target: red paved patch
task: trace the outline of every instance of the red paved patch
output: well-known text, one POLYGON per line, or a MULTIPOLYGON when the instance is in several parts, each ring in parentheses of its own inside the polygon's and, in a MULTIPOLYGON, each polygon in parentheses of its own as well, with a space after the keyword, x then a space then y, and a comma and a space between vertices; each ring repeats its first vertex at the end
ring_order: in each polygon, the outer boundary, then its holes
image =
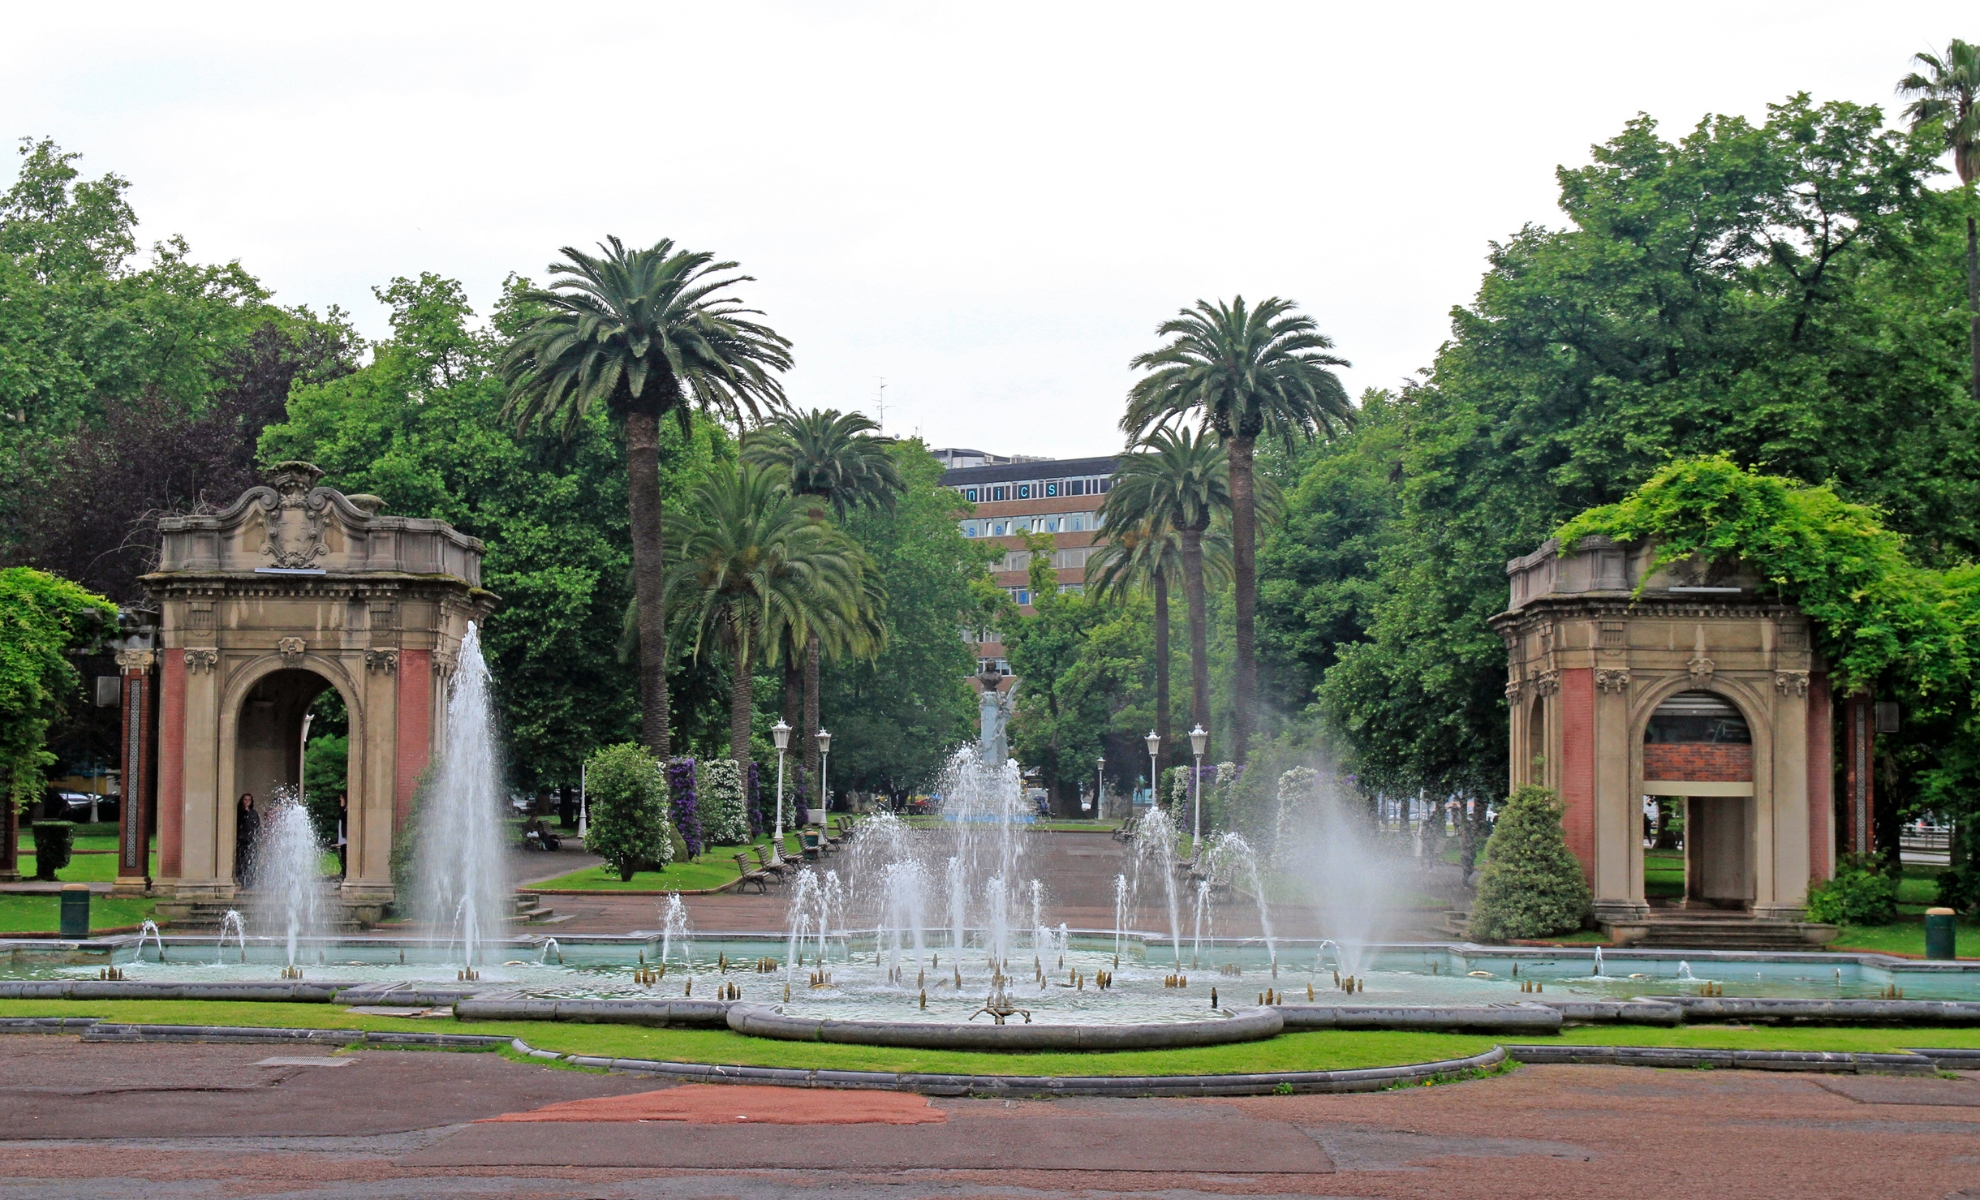
POLYGON ((539 1108, 485 1119, 496 1122, 617 1122, 672 1121, 696 1124, 854 1125, 859 1124, 909 1125, 946 1122, 948 1116, 919 1095, 891 1092, 814 1090, 744 1085, 684 1085, 660 1090, 555 1103, 539 1108))

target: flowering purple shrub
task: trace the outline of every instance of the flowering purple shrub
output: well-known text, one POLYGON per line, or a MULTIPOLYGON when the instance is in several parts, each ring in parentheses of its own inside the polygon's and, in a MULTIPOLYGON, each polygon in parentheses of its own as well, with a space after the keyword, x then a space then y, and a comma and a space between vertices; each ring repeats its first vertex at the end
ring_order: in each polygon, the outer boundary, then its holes
POLYGON ((704 845, 702 828, 698 812, 696 788, 697 766, 695 759, 682 757, 669 760, 668 778, 674 824, 686 845, 690 857, 698 857, 704 845))

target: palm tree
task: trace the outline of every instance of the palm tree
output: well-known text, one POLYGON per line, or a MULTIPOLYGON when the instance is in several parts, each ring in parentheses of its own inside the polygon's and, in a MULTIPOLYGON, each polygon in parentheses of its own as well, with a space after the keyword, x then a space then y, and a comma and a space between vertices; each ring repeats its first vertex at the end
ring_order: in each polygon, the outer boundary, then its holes
POLYGON ((776 473, 722 464, 693 488, 665 585, 673 626, 698 658, 712 639, 732 657, 730 753, 739 764, 750 760, 753 667, 761 655, 776 656, 780 647, 816 634, 836 645, 868 638, 872 625, 868 615, 876 597, 865 554, 836 526, 812 520, 776 473))
MULTIPOLYGON (((786 473, 792 493, 810 499, 809 514, 814 521, 825 521, 828 506, 841 521, 851 511, 868 507, 890 512, 905 485, 888 450, 894 440, 875 436, 879 427, 862 413, 826 409, 786 414, 774 424, 747 438, 741 458, 755 467, 786 473)), ((818 779, 817 729, 819 725, 821 656, 826 648, 815 635, 802 648, 802 699, 799 735, 806 777, 818 779)))
POLYGON ((1240 295, 1230 303, 1201 301, 1158 326, 1157 336, 1172 338, 1163 348, 1137 356, 1130 365, 1151 372, 1133 385, 1121 427, 1134 438, 1167 419, 1196 416, 1229 452, 1235 606, 1234 716, 1231 749, 1233 760, 1243 762, 1254 726, 1257 684, 1255 636, 1257 504, 1253 465, 1255 444, 1261 434, 1276 435, 1287 444, 1352 424, 1353 406, 1332 368, 1350 364, 1327 352, 1334 344, 1291 302, 1274 296, 1249 309, 1240 295))
POLYGON ((1953 38, 1942 55, 1918 53, 1913 60, 1928 69, 1926 73, 1914 72, 1901 79, 1897 88, 1899 95, 1916 97, 1906 111, 1914 132, 1930 126, 1939 126, 1966 195, 1967 209, 1966 269, 1970 319, 1971 392, 1976 402, 1980 402, 1980 234, 1973 211, 1975 179, 1980 175, 1980 106, 1976 106, 1976 95, 1980 95, 1980 47, 1953 38))
POLYGON ((1182 578, 1187 604, 1191 670, 1190 720, 1208 730, 1210 725, 1204 540, 1214 523, 1231 511, 1229 454, 1223 445, 1187 429, 1162 427, 1140 441, 1141 449, 1123 456, 1099 510, 1101 527, 1108 531, 1109 546, 1100 553, 1095 582, 1102 591, 1117 590, 1144 579, 1155 593, 1157 649, 1158 732, 1163 746, 1175 748, 1167 727, 1169 714, 1167 586, 1172 574, 1182 578))
POLYGON ((554 426, 567 436, 599 404, 621 430, 626 443, 635 600, 639 637, 643 743, 662 759, 670 753, 665 606, 665 552, 658 468, 659 422, 671 413, 687 432, 693 409, 737 423, 786 406, 777 374, 791 367, 790 344, 727 291, 752 277, 730 274, 738 264, 714 261, 709 253, 678 249, 670 239, 633 251, 611 236, 596 257, 565 246, 565 261, 551 264, 552 288, 527 292, 522 302, 535 309, 505 354, 501 372, 511 394, 505 411, 521 425, 554 426))

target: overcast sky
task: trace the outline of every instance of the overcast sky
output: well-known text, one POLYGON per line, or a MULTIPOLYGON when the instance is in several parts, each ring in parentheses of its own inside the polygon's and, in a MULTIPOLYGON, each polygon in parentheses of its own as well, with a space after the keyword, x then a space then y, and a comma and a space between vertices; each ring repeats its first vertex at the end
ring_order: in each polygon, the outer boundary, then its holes
POLYGON ((145 241, 182 233, 202 260, 238 259, 288 304, 342 305, 369 337, 387 332, 372 286, 427 270, 460 279, 483 311, 510 271, 540 278, 559 245, 667 237, 738 260, 758 279, 746 293, 796 345, 788 391, 799 405, 875 410, 884 378, 887 431, 995 451, 1066 456, 1112 451, 1131 356, 1154 345, 1156 323, 1196 297, 1281 294, 1302 303, 1350 360, 1349 390, 1391 384, 1425 366, 1478 281, 1487 244, 1529 221, 1558 222, 1553 172, 1645 110, 1676 135, 1709 111, 1752 115, 1797 90, 1886 106, 1912 52, 1980 33, 1980 14, 1950 3, 1384 4, 723 4, 444 5, 17 5, 6 17, 1 133, 57 139, 92 177, 109 169, 129 178, 145 241))

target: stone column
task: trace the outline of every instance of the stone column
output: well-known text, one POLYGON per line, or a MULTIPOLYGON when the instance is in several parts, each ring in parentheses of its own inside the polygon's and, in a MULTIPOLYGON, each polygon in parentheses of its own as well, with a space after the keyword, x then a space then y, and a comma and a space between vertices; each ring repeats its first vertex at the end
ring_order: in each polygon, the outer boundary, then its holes
POLYGON ((157 655, 151 650, 123 650, 116 655, 122 681, 120 755, 121 760, 122 797, 120 807, 118 863, 114 895, 141 895, 151 888, 148 807, 155 789, 154 750, 155 691, 152 672, 157 655))
POLYGON ((1852 852, 1865 855, 1874 851, 1874 726, 1872 697, 1866 692, 1851 693, 1844 701, 1844 848, 1852 852))

